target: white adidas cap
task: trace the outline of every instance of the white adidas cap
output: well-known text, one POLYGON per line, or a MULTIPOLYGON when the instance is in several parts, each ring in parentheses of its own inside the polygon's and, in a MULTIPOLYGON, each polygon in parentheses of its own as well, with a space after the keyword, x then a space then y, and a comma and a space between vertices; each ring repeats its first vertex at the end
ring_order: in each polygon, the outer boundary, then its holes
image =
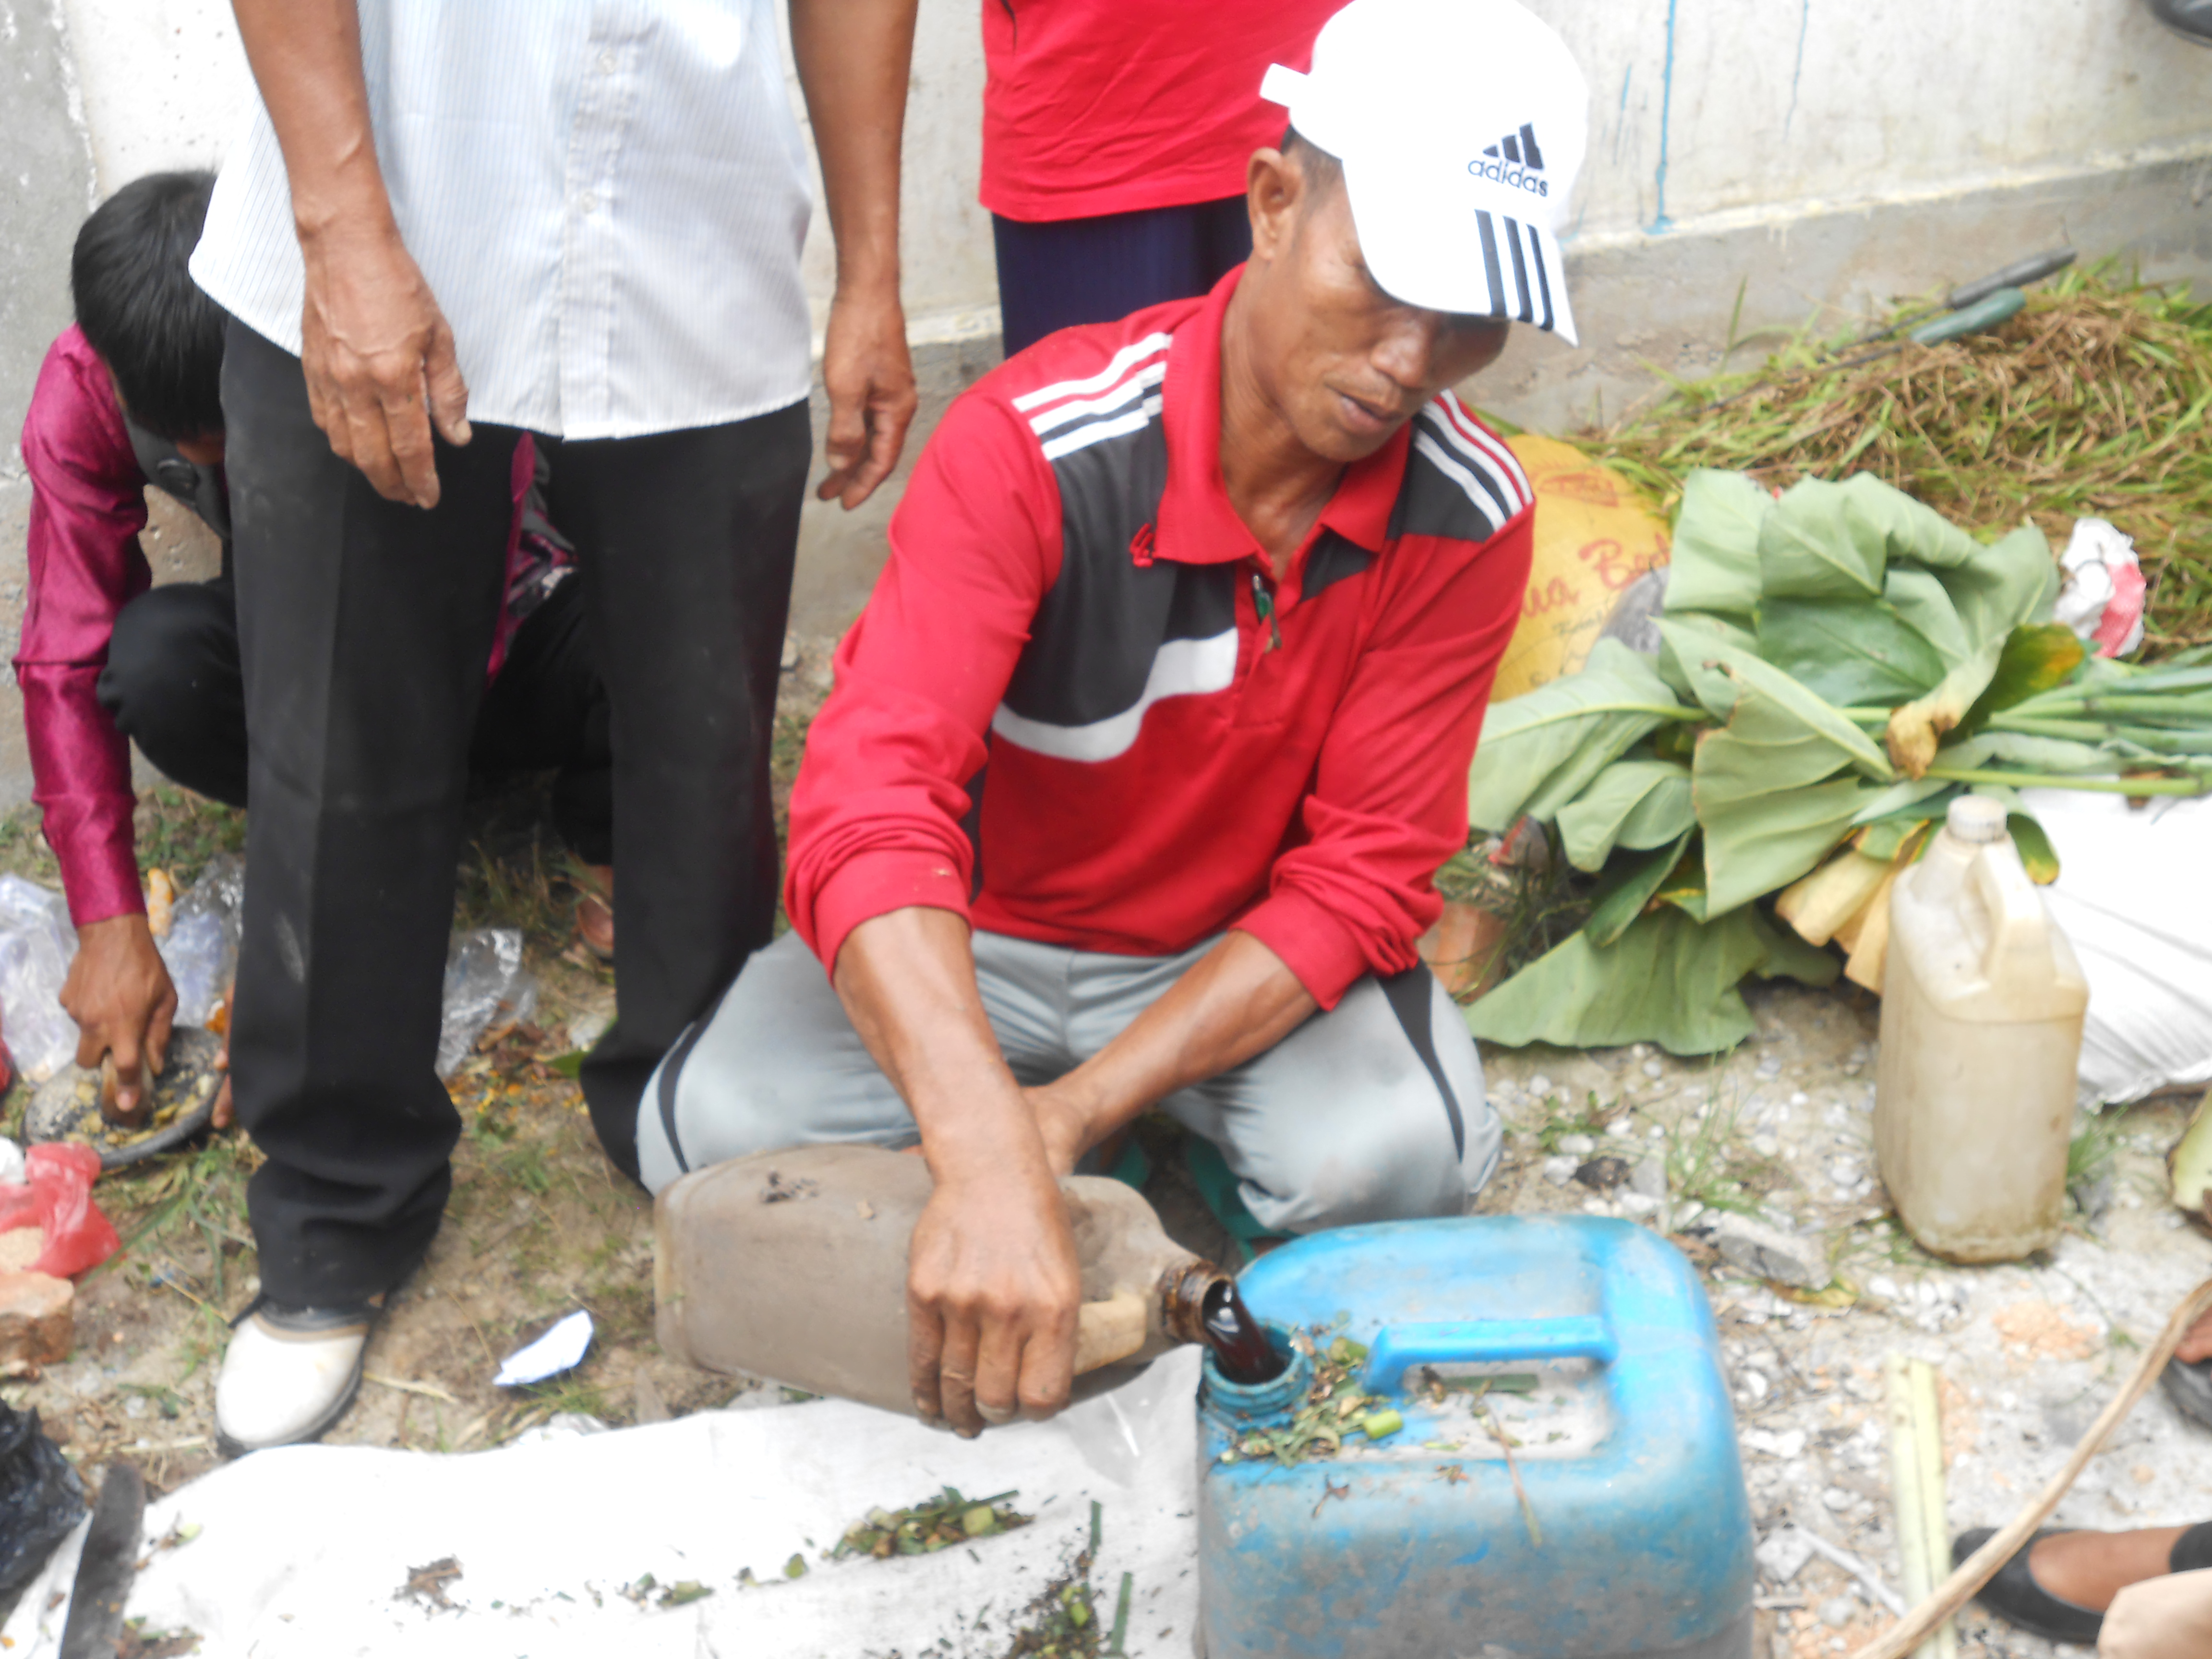
POLYGON ((1520 320, 1577 341, 1557 234, 1587 149, 1589 93, 1583 74, 1559 34, 1515 0, 1352 0, 1319 31, 1310 74, 1271 66, 1261 88, 1262 97, 1287 107, 1291 124, 1308 141, 1340 160, 1363 254, 1376 281, 1396 300, 1426 309, 1520 320))

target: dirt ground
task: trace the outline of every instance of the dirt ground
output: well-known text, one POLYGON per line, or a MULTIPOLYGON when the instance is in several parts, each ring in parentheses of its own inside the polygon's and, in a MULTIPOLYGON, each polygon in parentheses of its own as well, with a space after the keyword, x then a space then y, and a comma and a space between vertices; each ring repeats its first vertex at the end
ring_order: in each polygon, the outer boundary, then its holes
MULTIPOLYGON (((2212 1268, 2212 1242, 2165 1203, 2161 1161, 2189 1103, 2163 1100, 2091 1121, 2077 1149, 2076 1212, 2056 1249, 2025 1262, 1972 1270, 1945 1266, 1916 1249, 1887 1212, 1869 1149, 1878 1004, 1861 992, 1753 988, 1759 1035, 1729 1057, 1690 1064, 1644 1050, 1486 1052, 1490 1091, 1509 1129, 1503 1163, 1480 1206, 1484 1212, 1590 1210, 1669 1229, 1705 1273, 1723 1336, 1759 1530, 1796 1525, 1858 1556, 1894 1589, 1881 1362, 1895 1351, 1940 1366, 1952 1528, 2001 1522, 2053 1472, 2177 1299, 2212 1268), (1814 1302, 1796 1301, 1718 1261, 1701 1229, 1731 1206, 1814 1237, 1837 1285, 1814 1302), (1595 1153, 1620 1154, 1638 1174, 1632 1184, 1595 1192, 1570 1173, 1595 1153)), ((329 1440, 450 1453, 496 1445, 560 1413, 583 1413, 612 1425, 721 1407, 770 1386, 697 1373, 660 1355, 653 1340, 650 1204, 599 1152, 579 1091, 556 1063, 587 1043, 613 1011, 612 975, 574 945, 563 861, 526 787, 475 802, 457 923, 522 926, 541 999, 535 1021, 471 1058, 452 1085, 463 1124, 448 1218, 427 1263, 396 1297, 370 1352, 362 1399, 329 1440), (504 1355, 578 1307, 593 1314, 598 1336, 580 1367, 537 1389, 499 1389, 490 1381, 504 1355)), ((212 1394, 228 1321, 257 1288, 242 1192, 255 1155, 236 1133, 101 1182, 97 1193, 126 1248, 81 1286, 76 1352, 67 1363, 0 1386, 10 1404, 32 1407, 88 1472, 119 1455, 138 1461, 155 1490, 171 1490, 214 1466, 212 1394)), ((2142 1405, 2059 1511, 2063 1523, 2110 1528, 2203 1520, 2212 1486, 2212 1435, 2187 1427, 2156 1394, 2142 1405)), ((1856 1647, 1888 1618, 1850 1576, 1817 1556, 1787 1578, 1759 1582, 1759 1659, 1824 1659, 1856 1647)), ((161 792, 141 808, 141 851, 185 874, 240 837, 239 817, 161 792)), ((1222 1260, 1231 1249, 1171 1156, 1155 1156, 1152 1196, 1178 1238, 1222 1260)), ((787 788, 807 714, 827 688, 826 641, 792 653, 777 774, 787 788)), ((2051 1647, 1971 1613, 1960 1624, 1966 1654, 2042 1659, 2051 1647)), ((27 816, 0 823, 0 866, 52 880, 27 816)), ((12 1128, 26 1097, 21 1085, 0 1109, 12 1128)))

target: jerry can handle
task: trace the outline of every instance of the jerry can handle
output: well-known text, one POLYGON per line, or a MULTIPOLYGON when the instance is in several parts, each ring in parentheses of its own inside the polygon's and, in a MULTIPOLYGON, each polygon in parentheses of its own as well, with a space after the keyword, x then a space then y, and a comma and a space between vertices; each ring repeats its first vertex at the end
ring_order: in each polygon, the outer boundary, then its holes
POLYGON ((1385 1327, 1371 1346, 1362 1386, 1371 1394, 1397 1391, 1407 1370, 1419 1364, 1578 1358, 1609 1363, 1617 1358, 1620 1347, 1608 1322, 1596 1315, 1542 1319, 1421 1322, 1385 1327))
POLYGON ((2050 924, 2041 900, 2015 851, 2008 844, 1981 849, 1972 867, 1972 881, 1990 919, 1990 939, 1982 966, 1984 978, 2002 985, 2018 969, 2024 976, 2045 974, 2050 958, 2050 924))

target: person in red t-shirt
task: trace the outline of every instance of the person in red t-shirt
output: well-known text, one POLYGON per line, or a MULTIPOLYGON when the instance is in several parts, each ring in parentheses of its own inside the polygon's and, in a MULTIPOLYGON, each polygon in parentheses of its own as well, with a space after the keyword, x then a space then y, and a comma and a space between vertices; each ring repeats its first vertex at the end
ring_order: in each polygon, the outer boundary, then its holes
POLYGON ((1518 621, 1532 544, 1533 495, 1508 449, 1445 390, 1496 359, 1515 320, 1573 337, 1554 231, 1586 143, 1587 88, 1560 39, 1514 0, 1353 0, 1320 33, 1310 76, 1271 68, 1267 94, 1290 106, 1291 139, 1249 159, 1252 258, 1206 295, 1053 336, 982 379, 944 417, 891 523, 890 562, 837 656, 835 690, 812 727, 792 804, 787 938, 758 953, 661 1063, 640 1105, 641 1173, 655 1191, 717 1161, 813 1141, 921 1146, 934 1189, 911 1239, 908 1289, 915 1407, 966 1432, 1068 1398, 1080 1277, 1058 1177, 1155 1108, 1219 1149, 1252 1215, 1276 1231, 1463 1212, 1495 1165, 1499 1133, 1467 1026, 1414 948, 1440 909, 1432 874, 1467 839, 1466 778, 1495 667, 1518 621))
POLYGON ((1116 320, 1146 306, 1203 295, 1251 251, 1244 191, 1246 163, 1255 149, 1282 138, 1282 111, 1257 95, 1261 75, 1271 63, 1304 68, 1317 31, 1342 0, 1219 0, 1197 6, 1177 0, 982 0, 981 18, 987 69, 981 203, 993 214, 1005 353, 1011 357, 1058 328, 1116 320))

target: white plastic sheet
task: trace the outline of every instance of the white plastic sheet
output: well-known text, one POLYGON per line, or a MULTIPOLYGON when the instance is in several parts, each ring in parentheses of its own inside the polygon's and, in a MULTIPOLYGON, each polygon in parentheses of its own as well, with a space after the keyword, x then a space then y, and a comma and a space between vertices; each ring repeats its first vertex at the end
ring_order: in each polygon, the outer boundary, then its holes
MULTIPOLYGON (((304 1447, 261 1453, 230 1464, 149 1506, 143 1522, 148 1548, 180 1524, 201 1528, 189 1544, 153 1552, 125 1606, 149 1630, 198 1632, 207 1659, 322 1659, 404 1655, 406 1659, 865 1659, 928 1652, 936 1659, 1002 1655, 1021 1612, 1087 1540, 1091 1499, 1103 1505, 1103 1548, 1091 1574, 1102 1620, 1110 1621, 1121 1573, 1134 1575, 1126 1651, 1135 1659, 1189 1654, 1195 1608, 1195 1349, 1183 1349, 1048 1424, 1009 1425, 970 1443, 872 1408, 826 1401, 775 1409, 702 1413, 666 1424, 585 1435, 558 1435, 482 1454, 447 1456, 364 1448, 304 1447), (921 1501, 947 1484, 979 1498, 1016 1487, 1030 1527, 921 1558, 826 1562, 819 1557, 870 1510, 921 1501), (413 1571, 450 1556, 460 1564, 447 1612, 395 1595, 413 1571), (679 1607, 639 1606, 621 1592, 648 1572, 663 1586, 696 1581, 714 1594, 679 1607), (781 1576, 794 1553, 810 1570, 796 1581, 781 1576), (742 1567, 762 1583, 740 1589, 742 1567)), ((80 1528, 27 1590, 6 1627, 9 1659, 54 1659, 67 1613, 66 1600, 82 1536, 80 1528)))
POLYGON ((2167 1085, 2212 1083, 2212 803, 2160 797, 2135 810, 2120 796, 2061 790, 2024 791, 2021 803, 2044 827, 2061 862, 2060 878, 2045 894, 2052 916, 2074 946, 2090 988, 2077 1094, 2082 1105, 2134 1101, 2167 1085))

